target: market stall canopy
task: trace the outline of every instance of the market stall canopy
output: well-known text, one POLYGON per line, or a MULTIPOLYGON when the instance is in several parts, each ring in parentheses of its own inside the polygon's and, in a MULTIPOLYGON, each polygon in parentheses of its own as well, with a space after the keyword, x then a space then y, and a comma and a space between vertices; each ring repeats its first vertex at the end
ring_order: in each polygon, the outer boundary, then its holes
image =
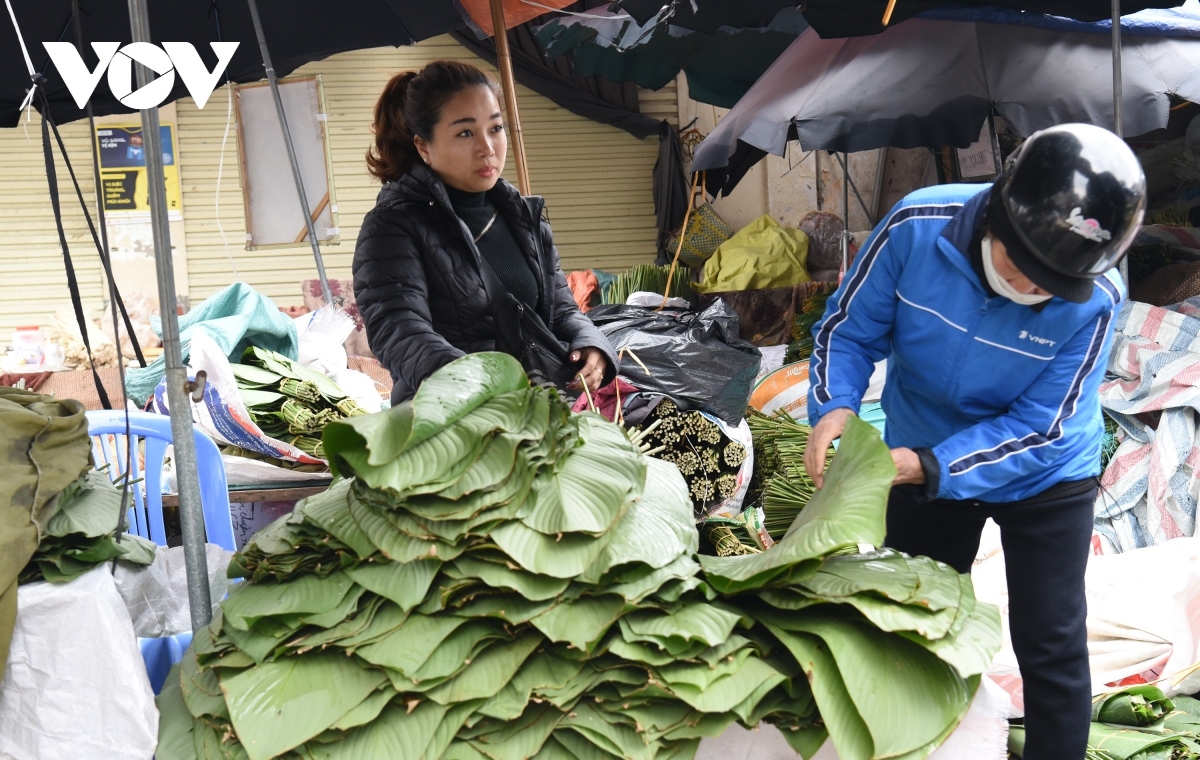
MULTIPOLYGON (((340 0, 336 3, 317 0, 258 0, 277 75, 282 77, 307 63, 351 50, 412 44, 465 26, 464 21, 453 0, 340 0)), ((217 60, 207 43, 222 41, 241 42, 225 72, 233 82, 249 82, 264 79, 263 62, 245 0, 148 0, 153 41, 191 42, 210 70, 217 60)), ((53 117, 61 124, 84 117, 41 43, 57 41, 75 42, 70 0, 10 0, 35 68, 45 77, 53 117)), ((15 30, 8 22, 0 23, 0 128, 16 126, 30 81, 15 30)), ((86 66, 93 71, 98 61, 87 42, 131 42, 130 21, 125 1, 80 0, 86 66)), ((96 115, 133 112, 116 99, 103 82, 90 98, 96 115)), ((179 76, 166 101, 175 100, 188 94, 179 76)))
POLYGON ((687 75, 689 94, 695 100, 727 108, 732 107, 738 100, 808 25, 797 8, 783 8, 763 26, 754 28, 722 27, 710 34, 675 25, 666 7, 645 23, 640 23, 628 14, 615 11, 609 6, 553 19, 537 29, 537 36, 552 60, 573 51, 574 67, 582 76, 600 76, 615 82, 633 82, 641 87, 654 90, 664 87, 682 71, 687 75))
MULTIPOLYGON (((1107 127, 1113 124, 1113 104, 1110 98, 1112 69, 1109 30, 1101 25, 1081 25, 1089 31, 1069 31, 1033 26, 911 18, 877 36, 823 40, 811 28, 800 36, 696 149, 693 170, 710 170, 709 190, 730 191, 747 169, 769 152, 782 156, 790 139, 798 139, 803 149, 851 152, 887 147, 966 147, 976 141, 992 107, 1022 136, 1055 124, 1078 121, 1107 127), (726 178, 710 171, 726 167, 726 178)), ((1167 125, 1171 95, 1200 103, 1200 45, 1195 26, 1200 14, 1193 9, 1174 37, 1150 36, 1134 25, 1126 30, 1123 106, 1125 134, 1138 135, 1167 125)))
MULTIPOLYGON (((808 0, 804 5, 804 15, 820 37, 827 39, 835 38, 874 35, 885 31, 883 18, 888 5, 888 0, 808 0)), ((1087 22, 1110 20, 1112 16, 1112 0, 957 0, 952 4, 971 13, 992 8, 1003 9, 1028 15, 1044 14, 1087 22)), ((890 25, 918 16, 927 17, 928 12, 943 9, 950 4, 942 0, 897 0, 890 21, 890 25)), ((1148 9, 1172 8, 1182 4, 1181 0, 1121 0, 1120 9, 1123 14, 1132 14, 1148 9)))

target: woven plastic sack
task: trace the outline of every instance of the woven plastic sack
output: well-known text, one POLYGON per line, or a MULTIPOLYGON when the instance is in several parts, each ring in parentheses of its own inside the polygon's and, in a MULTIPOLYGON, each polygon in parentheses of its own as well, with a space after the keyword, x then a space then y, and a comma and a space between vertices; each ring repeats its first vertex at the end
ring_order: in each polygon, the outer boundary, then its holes
MULTIPOLYGON (((706 202, 692 211, 683 238, 683 247, 679 255, 679 263, 694 269, 702 268, 704 264, 726 240, 732 237, 734 231, 723 221, 710 204, 706 202)), ((679 235, 674 235, 667 245, 667 252, 671 257, 679 248, 679 235)))
POLYGON ((841 240, 845 227, 842 219, 835 213, 815 210, 808 213, 799 223, 798 228, 809 236, 807 266, 810 272, 839 269, 842 257, 841 240))
POLYGON ((1133 292, 1133 300, 1161 307, 1181 302, 1200 294, 1200 262, 1179 262, 1161 267, 1146 278, 1133 292))

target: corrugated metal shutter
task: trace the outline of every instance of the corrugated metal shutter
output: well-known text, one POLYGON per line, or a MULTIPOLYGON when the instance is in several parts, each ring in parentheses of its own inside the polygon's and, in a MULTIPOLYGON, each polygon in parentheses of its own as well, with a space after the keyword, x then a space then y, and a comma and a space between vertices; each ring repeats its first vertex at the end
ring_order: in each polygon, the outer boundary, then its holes
MULTIPOLYGON (((0 184, 0 287, 0 351, 10 343, 13 327, 20 325, 45 325, 56 310, 71 307, 64 265, 49 197, 41 140, 40 118, 36 113, 27 127, 0 130, 0 165, 3 169, 3 180, 0 184)), ((65 167, 60 160, 57 165, 60 195, 64 212, 64 226, 85 304, 90 309, 101 307, 104 299, 99 259, 65 167)), ((94 212, 93 183, 86 121, 60 128, 90 210, 94 212)))
MULTIPOLYGON (((565 270, 587 267, 618 270, 654 259, 655 233, 651 174, 658 150, 655 137, 640 141, 619 130, 574 115, 523 87, 517 88, 533 191, 544 196, 565 270)), ((240 277, 284 305, 301 302, 299 281, 316 276, 309 247, 246 252, 234 122, 225 145, 219 210, 224 242, 217 224, 215 192, 218 162, 227 121, 226 94, 219 90, 201 111, 188 98, 177 104, 191 300, 197 302, 240 277)), ((349 278, 354 245, 363 216, 373 205, 380 184, 366 173, 364 156, 371 142, 370 124, 375 101, 390 75, 440 58, 466 60, 490 70, 487 65, 447 36, 402 48, 388 48, 342 54, 300 69, 296 75, 320 74, 323 81, 342 243, 322 248, 330 277, 349 278)), ((676 96, 673 85, 655 93, 643 93, 642 112, 677 123, 676 96)), ((505 178, 512 179, 514 167, 510 154, 505 178)))

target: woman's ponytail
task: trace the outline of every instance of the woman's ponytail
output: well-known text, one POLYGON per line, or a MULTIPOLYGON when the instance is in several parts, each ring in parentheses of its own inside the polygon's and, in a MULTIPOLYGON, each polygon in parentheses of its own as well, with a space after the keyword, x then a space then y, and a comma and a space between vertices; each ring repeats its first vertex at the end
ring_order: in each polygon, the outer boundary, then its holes
POLYGON ((366 157, 369 173, 386 183, 398 179, 422 161, 415 144, 415 136, 430 142, 445 103, 457 93, 471 86, 486 86, 499 96, 499 85, 481 70, 472 65, 456 61, 432 61, 419 71, 407 71, 393 76, 384 89, 375 107, 373 129, 375 140, 366 157))
POLYGON ((373 147, 369 149, 366 158, 369 172, 383 182, 393 181, 409 171, 415 163, 421 160, 415 145, 413 131, 409 128, 405 115, 405 106, 410 85, 418 76, 417 71, 407 71, 393 76, 385 87, 375 106, 373 128, 375 138, 373 147))

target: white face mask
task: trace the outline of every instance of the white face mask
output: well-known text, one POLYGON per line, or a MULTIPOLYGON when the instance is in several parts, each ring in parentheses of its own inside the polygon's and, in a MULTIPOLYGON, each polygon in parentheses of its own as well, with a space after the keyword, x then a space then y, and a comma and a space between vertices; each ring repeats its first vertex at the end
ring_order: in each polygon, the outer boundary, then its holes
POLYGON ((1032 306, 1049 300, 1054 296, 1022 293, 1014 288, 1007 280, 1000 276, 995 267, 991 245, 992 241, 990 236, 985 236, 982 242, 982 253, 983 265, 988 283, 997 294, 1021 305, 1032 306))

